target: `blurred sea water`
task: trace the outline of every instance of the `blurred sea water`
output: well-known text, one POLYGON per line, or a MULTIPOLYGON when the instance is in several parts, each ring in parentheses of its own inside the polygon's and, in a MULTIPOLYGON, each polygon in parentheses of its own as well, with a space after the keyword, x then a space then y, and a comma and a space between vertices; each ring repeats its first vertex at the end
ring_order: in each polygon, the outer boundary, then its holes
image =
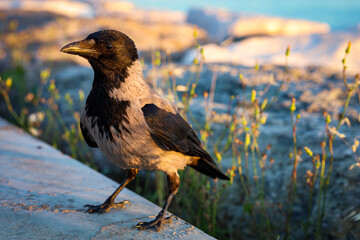
POLYGON ((337 0, 295 0, 291 1, 287 0, 252 0, 248 1, 234 0, 183 0, 179 1, 169 0, 131 0, 137 7, 164 9, 186 11, 194 7, 204 7, 225 8, 231 10, 231 11, 282 17, 289 18, 307 19, 308 20, 325 22, 330 25, 332 31, 343 30, 349 30, 358 28, 360 23, 360 0, 345 0, 341 1, 337 0))

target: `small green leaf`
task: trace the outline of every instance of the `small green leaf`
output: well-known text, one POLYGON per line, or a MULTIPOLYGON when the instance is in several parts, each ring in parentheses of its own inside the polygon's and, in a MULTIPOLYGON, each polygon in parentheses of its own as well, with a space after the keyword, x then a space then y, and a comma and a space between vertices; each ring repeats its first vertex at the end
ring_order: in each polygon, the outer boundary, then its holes
POLYGON ((256 70, 260 69, 259 68, 258 61, 256 60, 254 68, 256 70))
POLYGON ((197 26, 194 27, 193 36, 196 38, 198 34, 197 33, 197 26))
POLYGON ((245 142, 244 145, 245 143, 245 148, 247 148, 250 144, 250 133, 246 133, 245 138, 245 142))
POLYGON ((305 152, 311 157, 313 157, 313 153, 308 147, 304 147, 305 152))
POLYGON ((251 102, 254 102, 256 98, 256 90, 253 89, 251 95, 251 102))
POLYGON ((46 70, 42 70, 40 73, 41 82, 44 83, 46 83, 47 80, 50 76, 50 69, 44 69, 46 70))
POLYGON ((84 96, 85 98, 84 91, 80 89, 78 92, 79 96, 79 98, 81 102, 84 101, 84 96))
POLYGON ((345 53, 348 54, 350 53, 351 45, 351 40, 350 42, 349 40, 348 45, 346 49, 345 53))
POLYGON ((263 111, 266 107, 268 102, 268 100, 269 99, 265 98, 261 106, 261 108, 263 111))
POLYGON ((296 110, 296 99, 294 98, 292 98, 292 103, 290 107, 290 111, 293 112, 296 110))
POLYGON ((330 123, 331 122, 331 118, 330 114, 327 114, 326 119, 326 123, 330 123))
POLYGON ((7 78, 6 82, 5 83, 5 84, 7 88, 11 88, 12 84, 13 83, 12 78, 7 78))
POLYGON ((243 74, 240 73, 239 76, 239 78, 242 82, 243 78, 243 74))
POLYGON ((288 57, 290 52, 290 45, 288 45, 286 51, 285 55, 287 56, 285 57, 288 57))

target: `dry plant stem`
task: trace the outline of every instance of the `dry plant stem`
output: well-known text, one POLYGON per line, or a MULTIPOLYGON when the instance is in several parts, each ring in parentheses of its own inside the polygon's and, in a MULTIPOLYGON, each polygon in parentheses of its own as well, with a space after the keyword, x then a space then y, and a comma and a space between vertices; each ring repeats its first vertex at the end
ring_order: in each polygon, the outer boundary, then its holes
POLYGON ((249 187, 248 186, 249 192, 250 194, 251 192, 251 187, 250 189, 251 184, 249 176, 248 158, 249 153, 248 152, 248 148, 247 146, 246 148, 244 144, 245 159, 245 164, 246 176, 247 184, 249 187))
MULTIPOLYGON (((262 218, 266 219, 265 220, 265 224, 267 229, 267 233, 270 238, 272 236, 272 232, 271 225, 269 219, 267 215, 264 198, 265 188, 265 168, 262 168, 262 171, 261 176, 262 174, 261 184, 260 199, 262 211, 262 218)), ((261 222, 263 221, 262 219, 261 222)))
MULTIPOLYGON (((42 77, 41 75, 41 82, 40 86, 37 90, 36 95, 34 99, 33 105, 36 107, 39 105, 41 98, 41 97, 43 94, 43 93, 45 86, 47 83, 49 79, 49 76, 46 77, 42 77)), ((49 73, 48 75, 50 75, 49 73)))
MULTIPOLYGON (((211 229, 215 229, 217 221, 216 222, 217 210, 217 206, 216 208, 217 203, 215 201, 213 205, 215 205, 211 207, 212 212, 211 217, 212 215, 212 224, 213 228, 211 229)), ((212 231, 212 235, 216 234, 214 233, 216 232, 212 231)))
POLYGON ((156 177, 156 187, 158 195, 157 198, 157 203, 160 205, 162 205, 165 198, 164 194, 165 186, 165 182, 164 175, 158 171, 155 173, 156 177))
POLYGON ((310 190, 308 203, 308 207, 307 220, 304 231, 306 238, 305 238, 306 240, 309 239, 308 230, 310 222, 310 218, 312 205, 313 189, 313 187, 311 187, 310 190))
MULTIPOLYGON (((258 180, 259 178, 257 170, 256 161, 256 153, 259 153, 258 143, 257 142, 257 138, 254 133, 252 134, 253 140, 251 146, 251 151, 253 164, 254 172, 254 178, 255 184, 257 188, 258 193, 261 195, 262 191, 261 190, 261 186, 258 180)), ((261 161, 261 157, 257 158, 261 161)))
MULTIPOLYGON (((329 151, 331 152, 331 159, 328 172, 325 183, 323 199, 321 199, 321 191, 319 194, 319 205, 318 220, 316 226, 316 238, 319 239, 321 232, 321 224, 325 215, 326 201, 327 191, 330 180, 330 177, 332 173, 333 159, 332 147, 336 136, 332 137, 331 138, 329 134, 329 148, 327 151, 326 156, 323 152, 323 158, 327 158, 329 151)), ((350 51, 351 43, 350 41, 345 51, 345 55, 342 61, 343 65, 343 80, 344 86, 348 94, 346 102, 342 113, 336 127, 336 131, 338 131, 345 116, 351 97, 354 90, 358 88, 358 84, 359 74, 356 75, 355 80, 353 86, 351 86, 347 83, 346 70, 347 68, 346 63, 346 59, 350 51)), ((322 175, 320 182, 320 190, 322 190, 322 185, 324 180, 322 175)))
MULTIPOLYGON (((192 85, 191 83, 192 81, 192 76, 189 80, 187 84, 187 88, 189 89, 191 84, 191 88, 190 90, 189 95, 189 96, 186 102, 184 102, 184 108, 185 112, 188 112, 190 103, 193 97, 194 97, 195 89, 197 85, 200 78, 200 74, 202 70, 204 62, 204 58, 202 49, 201 49, 199 44, 198 44, 196 28, 194 31, 194 44, 195 48, 199 50, 200 59, 199 63, 196 57, 195 61, 194 59, 193 66, 196 67, 196 76, 195 81, 192 85)), ((185 114, 185 120, 187 120, 185 114)))
MULTIPOLYGON (((200 218, 200 216, 204 216, 204 212, 202 207, 200 207, 197 212, 196 215, 198 219, 199 226, 204 225, 202 224, 206 224, 200 220, 207 220, 205 221, 209 222, 209 220, 207 215, 207 219, 200 218)), ((200 196, 201 200, 199 202, 205 203, 206 202, 205 198, 205 194, 203 192, 200 196)))
POLYGON ((290 229, 290 221, 291 221, 293 205, 297 190, 297 166, 298 164, 297 149, 296 132, 297 126, 299 119, 297 119, 295 123, 294 118, 294 112, 295 111, 291 110, 291 121, 293 137, 293 171, 292 171, 290 187, 289 192, 289 199, 287 207, 286 222, 286 226, 285 239, 289 239, 290 229))
POLYGON ((288 48, 285 55, 285 65, 284 76, 281 84, 277 90, 275 94, 271 99, 267 105, 264 109, 264 111, 270 108, 277 100, 279 95, 283 88, 287 78, 288 78, 289 69, 288 64, 288 59, 289 53, 288 48))
MULTIPOLYGON (((326 154, 325 158, 327 158, 329 152, 329 150, 331 155, 328 173, 327 174, 324 189, 324 193, 321 206, 321 212, 319 221, 317 224, 317 233, 320 234, 321 229, 320 225, 325 215, 326 201, 326 199, 328 187, 330 183, 330 178, 332 173, 333 165, 333 145, 336 135, 332 136, 329 135, 329 148, 326 154)), ((344 108, 336 127, 336 131, 338 131, 344 118, 352 96, 353 92, 357 89, 358 89, 359 83, 359 75, 358 73, 355 77, 354 84, 352 87, 345 85, 346 88, 348 93, 346 102, 345 103, 344 108)), ((345 72, 346 68, 344 66, 344 69, 343 74, 345 75, 342 77, 346 79, 345 72)), ((346 83, 345 81, 344 84, 346 83)), ((319 237, 321 236, 316 236, 319 237)))
POLYGON ((178 95, 176 87, 176 78, 172 72, 170 75, 170 76, 172 79, 172 93, 174 97, 175 101, 175 103, 178 103, 180 101, 178 95))
POLYGON ((318 168, 316 166, 317 157, 313 157, 312 159, 313 163, 313 170, 314 174, 311 181, 310 191, 309 195, 308 206, 307 221, 305 226, 304 233, 306 237, 305 238, 306 240, 309 239, 308 228, 309 228, 311 212, 312 208, 312 204, 314 185, 316 181, 318 172, 318 168))
MULTIPOLYGON (((216 155, 221 155, 225 153, 230 147, 232 143, 234 143, 236 136, 237 131, 236 130, 237 120, 236 115, 232 115, 231 113, 231 99, 228 106, 228 110, 227 114, 232 116, 230 122, 227 121, 223 130, 220 134, 216 142, 213 147, 213 151, 215 154, 216 155), (227 142, 221 151, 219 151, 219 147, 227 132, 228 132, 227 142)), ((209 133, 210 131, 210 126, 209 128, 209 133)), ((209 126, 211 125, 209 124, 208 124, 209 126)))
POLYGON ((153 88, 157 89, 157 80, 158 76, 157 71, 157 64, 155 62, 155 57, 156 59, 155 52, 156 51, 152 51, 151 58, 151 62, 153 66, 152 71, 153 74, 152 79, 152 84, 153 88))
POLYGON ((345 87, 347 91, 350 91, 349 87, 347 83, 346 72, 346 67, 344 67, 343 70, 343 82, 345 87))
POLYGON ((258 136, 257 132, 261 124, 261 118, 262 112, 261 114, 257 99, 255 99, 253 103, 254 112, 253 117, 253 121, 251 133, 252 140, 251 145, 251 152, 253 164, 254 180, 255 184, 257 188, 257 192, 260 197, 260 225, 261 229, 260 230, 263 235, 262 238, 266 238, 265 231, 266 231, 269 236, 271 236, 271 229, 269 221, 267 217, 264 199, 264 189, 265 173, 265 169, 262 163, 262 158, 259 147, 258 142, 258 136), (258 159, 258 163, 262 170, 261 175, 261 182, 257 181, 259 177, 258 174, 256 162, 256 158, 258 159), (266 229, 264 230, 262 229, 265 224, 266 229))
MULTIPOLYGON (((187 199, 185 197, 184 200, 184 208, 188 209, 188 210, 187 214, 188 213, 192 219, 195 219, 197 217, 197 213, 194 210, 193 203, 187 199)), ((187 179, 190 177, 188 176, 190 171, 188 170, 184 170, 186 171, 181 171, 180 174, 180 179, 187 179)), ((181 184, 184 185, 184 184, 185 183, 181 184)))
POLYGON ((246 185, 245 180, 243 175, 242 170, 241 171, 239 167, 239 174, 241 183, 243 188, 245 192, 246 202, 247 204, 250 200, 250 195, 249 186, 246 185))
MULTIPOLYGON (((207 102, 205 97, 204 99, 205 111, 205 122, 204 126, 205 134, 210 134, 211 129, 210 128, 211 115, 213 107, 215 90, 216 89, 217 71, 217 67, 213 73, 213 74, 211 82, 210 94, 209 95, 208 101, 207 102)), ((204 138, 204 145, 206 148, 207 144, 207 138, 204 138)), ((220 145, 221 137, 218 141, 220 145)))
POLYGON ((208 120, 210 117, 212 112, 214 100, 215 91, 216 87, 217 73, 218 71, 216 67, 215 70, 214 70, 211 82, 211 85, 209 97, 209 104, 208 106, 209 110, 206 116, 208 120))
MULTIPOLYGON (((250 195, 248 187, 248 185, 246 185, 245 180, 243 175, 242 164, 242 160, 240 151, 238 149, 239 146, 237 142, 235 142, 235 150, 234 148, 235 155, 237 158, 238 170, 240 178, 241 183, 244 190, 245 192, 246 202, 247 204, 250 199, 250 195)), ((236 133, 236 130, 235 131, 236 133)))
POLYGON ((337 124, 336 129, 337 130, 339 130, 340 127, 342 122, 345 117, 346 111, 347 109, 351 98, 354 90, 356 89, 354 88, 350 88, 352 89, 349 89, 346 102, 345 101, 344 109, 337 124))
POLYGON ((221 142, 224 138, 227 131, 228 125, 227 126, 226 124, 224 129, 220 134, 220 136, 219 136, 217 141, 214 146, 214 152, 215 154, 219 152, 219 150, 218 149, 221 142))
MULTIPOLYGON (((243 109, 246 109, 246 101, 247 103, 246 98, 246 86, 242 78, 240 78, 240 80, 243 92, 243 109)), ((238 107, 242 104, 237 104, 239 105, 238 107)))
MULTIPOLYGON (((262 208, 262 214, 264 219, 265 217, 265 224, 267 228, 268 234, 268 236, 272 236, 272 231, 271 226, 267 213, 265 205, 265 196, 264 198, 265 190, 265 177, 266 169, 264 165, 261 169, 261 176, 260 195, 260 200, 262 208)), ((260 151, 258 146, 258 144, 256 148, 257 150, 259 160, 262 161, 262 157, 260 153, 260 151)))
POLYGON ((326 196, 328 187, 330 181, 330 177, 332 173, 333 165, 334 156, 333 149, 333 135, 329 135, 329 144, 330 158, 330 162, 329 166, 328 173, 325 180, 324 194, 323 199, 321 213, 321 222, 324 217, 325 213, 326 196))
POLYGON ((321 206, 322 197, 324 184, 324 176, 325 172, 326 156, 325 151, 326 143, 324 142, 321 143, 322 155, 321 167, 320 176, 320 180, 319 195, 318 202, 319 204, 317 216, 316 231, 315 235, 316 239, 320 239, 321 231, 321 227, 322 219, 321 214, 322 210, 323 209, 321 208, 325 206, 321 206))
MULTIPOLYGON (((187 99, 184 103, 184 112, 186 113, 190 113, 191 120, 198 126, 200 126, 199 125, 194 117, 192 116, 190 111, 189 110, 190 105, 191 101, 194 96, 197 85, 200 78, 200 74, 202 70, 204 61, 203 62, 203 58, 202 57, 199 64, 195 64, 196 67, 197 65, 196 74, 195 82, 192 85, 191 83, 192 79, 190 78, 187 84, 187 88, 189 89, 190 88, 190 91, 187 99), (190 86, 190 84, 191 85, 191 89, 190 86)), ((185 113, 183 117, 187 120, 187 116, 185 113)))
MULTIPOLYGON (((268 91, 269 91, 272 84, 270 81, 269 81, 266 86, 262 93, 261 92, 261 97, 263 97, 265 96, 268 91)), ((261 99, 263 102, 263 98, 261 99)))
MULTIPOLYGON (((262 195, 261 192, 260 185, 258 181, 257 169, 256 162, 255 151, 256 141, 256 137, 252 132, 252 136, 253 140, 252 143, 250 147, 251 151, 251 155, 253 166, 253 175, 254 173, 253 179, 256 186, 257 192, 258 194, 262 195)), ((260 232, 262 236, 263 234, 263 223, 264 215, 263 217, 264 211, 261 211, 260 216, 260 232)), ((264 205, 263 200, 260 196, 260 202, 262 206, 264 205)), ((263 240, 263 235, 262 238, 263 240)))
POLYGON ((258 191, 260 192, 258 181, 257 170, 256 161, 255 152, 254 141, 256 141, 256 140, 253 135, 253 142, 250 147, 251 151, 251 155, 253 166, 253 174, 254 174, 253 178, 258 191))
POLYGON ((255 134, 256 128, 256 121, 257 117, 256 108, 256 98, 252 104, 254 110, 253 119, 254 125, 251 124, 252 128, 250 132, 251 132, 251 136, 252 140, 250 147, 253 166, 253 178, 258 191, 259 193, 260 191, 258 181, 257 168, 256 164, 255 149, 256 144, 257 140, 256 133, 255 134))
POLYGON ((0 86, 0 93, 3 97, 6 103, 7 108, 10 113, 12 116, 21 127, 24 128, 26 127, 23 121, 22 122, 19 116, 15 111, 11 103, 9 96, 5 90, 0 86))
POLYGON ((346 74, 346 70, 347 68, 345 64, 346 64, 346 59, 349 53, 350 49, 350 41, 347 50, 346 48, 345 55, 343 61, 343 82, 345 87, 347 91, 350 91, 350 88, 347 82, 346 74))

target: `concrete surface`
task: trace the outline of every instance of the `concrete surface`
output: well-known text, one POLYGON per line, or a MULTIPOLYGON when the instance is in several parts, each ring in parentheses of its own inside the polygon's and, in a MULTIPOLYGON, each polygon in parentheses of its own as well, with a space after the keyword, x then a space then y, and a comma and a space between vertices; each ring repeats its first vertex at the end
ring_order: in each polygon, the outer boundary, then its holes
POLYGON ((129 190, 125 189, 117 196, 117 201, 128 200, 133 204, 123 209, 114 209, 104 214, 86 214, 83 204, 100 204, 115 190, 118 184, 92 169, 62 153, 43 142, 32 137, 0 118, 0 239, 172 239, 214 239, 198 229, 180 219, 176 220, 170 225, 164 227, 163 231, 159 232, 151 230, 141 231, 131 229, 140 221, 148 221, 159 212, 160 208, 129 190))

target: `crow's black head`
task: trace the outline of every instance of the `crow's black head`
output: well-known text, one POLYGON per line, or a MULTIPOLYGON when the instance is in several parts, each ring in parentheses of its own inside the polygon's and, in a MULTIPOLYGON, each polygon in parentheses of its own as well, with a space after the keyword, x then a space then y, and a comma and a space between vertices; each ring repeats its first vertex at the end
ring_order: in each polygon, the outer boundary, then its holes
POLYGON ((88 36, 83 40, 71 43, 65 46, 61 50, 61 52, 78 55, 87 59, 95 70, 99 70, 119 72, 125 71, 134 61, 138 59, 138 55, 136 47, 134 43, 128 36, 121 32, 114 30, 104 30, 93 33, 88 36))

